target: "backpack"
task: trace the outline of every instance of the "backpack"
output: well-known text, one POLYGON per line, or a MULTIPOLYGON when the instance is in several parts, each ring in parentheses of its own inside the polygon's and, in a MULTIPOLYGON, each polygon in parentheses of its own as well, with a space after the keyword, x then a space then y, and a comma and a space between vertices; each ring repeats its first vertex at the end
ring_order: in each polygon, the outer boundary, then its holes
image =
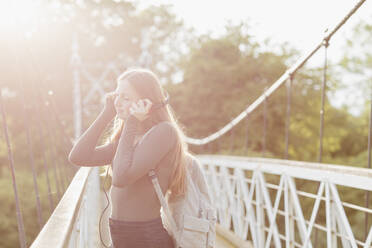
POLYGON ((202 171, 200 163, 197 158, 187 152, 189 163, 186 170, 186 180, 187 190, 186 194, 174 197, 169 197, 169 190, 164 198, 155 171, 151 170, 148 175, 150 176, 157 195, 162 206, 160 210, 163 225, 169 234, 173 239, 176 248, 214 248, 216 236, 216 210, 212 204, 212 200, 205 177, 202 171))

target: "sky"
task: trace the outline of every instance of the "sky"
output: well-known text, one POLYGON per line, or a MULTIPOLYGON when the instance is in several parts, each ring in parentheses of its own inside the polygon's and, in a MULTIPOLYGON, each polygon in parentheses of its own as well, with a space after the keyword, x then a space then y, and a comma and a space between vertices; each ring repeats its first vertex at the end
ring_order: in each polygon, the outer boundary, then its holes
MULTIPOLYGON (((143 6, 165 4, 171 4, 174 13, 182 19, 186 26, 195 28, 196 32, 199 34, 210 32, 216 35, 223 33, 224 27, 228 20, 237 23, 243 21, 248 21, 252 27, 251 32, 256 40, 261 41, 269 37, 272 41, 280 43, 287 42, 303 54, 312 49, 321 41, 327 28, 332 29, 355 5, 358 1, 352 0, 264 0, 170 0, 142 0, 138 2, 143 6)), ((361 20, 370 20, 372 24, 372 1, 367 0, 349 20, 333 37, 330 42, 330 46, 328 50, 328 57, 330 61, 338 61, 345 46, 345 39, 351 32, 353 26, 361 20)), ((339 107, 345 104, 351 107, 351 112, 356 115, 360 113, 365 100, 361 91, 351 83, 344 89, 332 93, 331 100, 332 104, 339 107)), ((322 52, 317 55, 308 62, 308 65, 318 66, 322 64, 324 59, 322 52)), ((351 82, 350 75, 345 75, 345 79, 351 82)))
MULTIPOLYGON (((216 36, 222 33, 228 20, 236 23, 247 21, 251 27, 251 34, 256 41, 261 42, 268 38, 278 44, 285 42, 300 51, 301 55, 305 54, 321 41, 326 29, 331 28, 343 18, 355 5, 358 1, 352 0, 255 0, 131 0, 140 6, 147 7, 152 5, 167 4, 172 5, 172 9, 178 18, 182 19, 186 27, 193 27, 198 35, 209 32, 216 36)), ((331 39, 328 51, 328 57, 331 62, 339 60, 345 48, 345 37, 350 35, 353 26, 360 20, 368 20, 372 24, 372 1, 367 0, 342 28, 331 39)), ((331 100, 333 105, 338 106, 345 104, 353 107, 352 111, 356 114, 360 113, 361 107, 365 101, 359 88, 355 86, 354 81, 348 74, 342 78, 349 83, 346 88, 333 93, 331 100)), ((24 20, 32 15, 38 16, 38 7, 33 0, 23 0, 24 12, 20 13, 24 20)), ((323 62, 323 52, 318 52, 306 65, 320 66, 323 62)), ((4 20, 9 19, 11 12, 0 15, 0 28, 4 26, 10 30, 15 27, 4 20)), ((0 10, 2 9, 2 5, 9 2, 0 0, 0 10)))
MULTIPOLYGON (((185 24, 195 28, 198 33, 204 33, 211 31, 218 34, 223 31, 224 26, 229 19, 235 22, 244 21, 248 20, 252 25, 252 33, 258 37, 270 37, 278 42, 287 41, 296 47, 302 49, 308 49, 323 36, 325 30, 341 20, 342 18, 358 1, 354 0, 313 0, 309 1, 301 0, 240 0, 186 0, 140 0, 139 2, 144 5, 153 5, 165 3, 173 5, 174 12, 184 20, 185 24)), ((354 23, 361 18, 367 18, 372 16, 372 2, 367 0, 364 4, 350 20, 340 33, 350 29, 354 23)))

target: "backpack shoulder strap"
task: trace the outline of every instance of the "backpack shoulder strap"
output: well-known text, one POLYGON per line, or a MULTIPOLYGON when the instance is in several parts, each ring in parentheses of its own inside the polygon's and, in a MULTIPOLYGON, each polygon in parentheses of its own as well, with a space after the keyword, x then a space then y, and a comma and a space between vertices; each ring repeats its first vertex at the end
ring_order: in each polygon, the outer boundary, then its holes
POLYGON ((175 238, 178 239, 178 230, 174 219, 170 211, 169 206, 162 192, 156 173, 154 170, 150 170, 150 171, 148 174, 148 175, 151 179, 155 190, 162 207, 165 212, 166 216, 168 219, 171 226, 171 231, 175 238))

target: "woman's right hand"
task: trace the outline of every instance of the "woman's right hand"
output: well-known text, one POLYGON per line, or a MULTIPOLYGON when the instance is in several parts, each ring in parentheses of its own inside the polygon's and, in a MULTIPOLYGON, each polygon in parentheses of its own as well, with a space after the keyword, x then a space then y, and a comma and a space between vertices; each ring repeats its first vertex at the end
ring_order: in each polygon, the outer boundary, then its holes
POLYGON ((116 111, 114 104, 115 99, 118 95, 118 93, 114 92, 110 92, 105 95, 105 99, 104 112, 108 114, 110 118, 111 121, 116 115, 117 114, 116 111))

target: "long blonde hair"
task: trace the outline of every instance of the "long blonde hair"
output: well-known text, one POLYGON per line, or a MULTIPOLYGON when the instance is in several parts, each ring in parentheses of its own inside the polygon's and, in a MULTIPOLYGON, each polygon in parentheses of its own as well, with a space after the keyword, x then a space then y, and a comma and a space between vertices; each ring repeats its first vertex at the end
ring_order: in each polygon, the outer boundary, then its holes
MULTIPOLYGON (((168 104, 164 107, 152 112, 148 118, 141 122, 141 127, 143 132, 147 132, 152 127, 160 122, 167 121, 171 122, 176 129, 178 142, 176 142, 175 154, 173 163, 176 167, 173 172, 170 178, 172 180, 169 185, 169 189, 172 195, 172 196, 181 195, 186 192, 186 167, 188 163, 187 161, 188 146, 184 139, 184 133, 181 126, 176 119, 173 109, 168 104)), ((130 69, 124 72, 118 77, 117 82, 118 83, 123 80, 128 80, 131 86, 140 98, 141 99, 148 98, 153 103, 158 103, 165 100, 164 88, 162 87, 158 78, 152 71, 140 68, 135 69, 130 69)), ((117 144, 124 126, 124 121, 116 117, 111 135, 108 141, 115 145, 117 144)))

